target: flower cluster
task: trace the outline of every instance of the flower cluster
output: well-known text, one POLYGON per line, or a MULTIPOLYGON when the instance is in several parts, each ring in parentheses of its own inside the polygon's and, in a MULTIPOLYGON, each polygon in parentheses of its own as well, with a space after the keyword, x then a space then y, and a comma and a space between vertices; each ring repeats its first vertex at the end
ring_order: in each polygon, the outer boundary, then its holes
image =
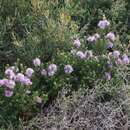
POLYGON ((109 32, 106 36, 106 37, 108 41, 107 45, 107 49, 110 50, 113 48, 114 42, 116 38, 115 39, 115 34, 113 32, 109 32))
POLYGON ((34 66, 36 67, 41 65, 41 60, 39 58, 35 58, 33 61, 34 66))
POLYGON ((48 71, 48 76, 53 76, 57 71, 57 65, 55 64, 51 64, 48 66, 47 73, 48 71))
MULTIPOLYGON (((47 77, 47 76, 50 77, 54 76, 58 70, 58 66, 56 64, 52 63, 53 64, 48 65, 47 69, 43 68, 41 70, 41 75, 47 77)), ((65 74, 71 74, 73 71, 73 67, 70 65, 65 65, 64 70, 65 74)), ((37 66, 35 67, 39 66, 39 68, 42 63, 40 59, 39 58, 35 58, 33 61, 34 66, 37 66)), ((32 77, 31 76, 33 73, 34 72, 33 69, 29 68, 26 70, 26 75, 28 75, 28 77, 32 77)), ((77 40, 73 42, 75 43, 74 45, 75 47, 75 45, 78 47, 80 47, 76 45, 78 43, 80 43, 79 39, 75 39, 77 40)))
MULTIPOLYGON (((6 78, 0 80, 0 86, 3 86, 5 89, 5 95, 6 97, 10 97, 12 96, 14 92, 15 86, 19 83, 22 85, 29 86, 33 84, 31 80, 32 80, 31 78, 33 75, 35 71, 31 68, 27 68, 24 73, 19 72, 19 69, 13 66, 6 69, 5 72, 6 78)), ((106 54, 102 54, 103 57, 107 57, 109 62, 108 67, 109 68, 110 68, 108 72, 105 73, 105 76, 107 80, 111 80, 112 76, 112 72, 111 72, 113 65, 113 58, 114 60, 114 64, 117 65, 128 65, 130 62, 129 58, 127 54, 121 55, 120 51, 116 50, 113 50, 113 51, 106 54)), ((84 51, 80 50, 79 48, 81 47, 81 43, 79 38, 75 38, 73 42, 73 49, 71 50, 71 54, 80 60, 90 60, 93 58, 95 58, 97 62, 98 60, 99 55, 94 56, 93 51, 88 49, 84 51)), ((36 67, 34 68, 40 70, 40 72, 41 76, 48 77, 53 77, 58 71, 60 67, 53 63, 49 64, 46 68, 43 68, 44 65, 39 58, 35 58, 33 61, 33 65, 36 67)), ((106 50, 108 49, 112 49, 116 38, 114 33, 113 32, 108 32, 104 38, 106 42, 107 39, 107 46, 106 50)), ((96 34, 93 35, 88 37, 87 40, 87 41, 91 43, 96 43, 94 44, 95 46, 98 39, 100 41, 101 37, 102 38, 101 34, 96 33, 96 34)), ((74 70, 73 65, 69 64, 65 64, 67 65, 64 65, 64 73, 66 74, 70 74, 75 71, 74 70)), ((102 29, 104 29, 110 25, 110 21, 109 23, 106 19, 99 21, 98 26, 99 27, 102 29)), ((107 50, 106 52, 108 52, 107 50)))
POLYGON ((81 59, 85 59, 86 57, 85 53, 81 51, 77 51, 76 56, 81 59))
POLYGON ((98 24, 98 28, 99 27, 102 29, 104 29, 110 25, 110 22, 108 20, 104 19, 105 20, 100 20, 98 24))
POLYGON ((73 71, 73 67, 70 65, 65 65, 64 70, 66 74, 71 74, 73 71))
POLYGON ((101 36, 97 33, 92 36, 89 36, 87 39, 87 40, 89 43, 93 43, 97 42, 97 41, 100 37, 101 36))
MULTIPOLYGON (((112 42, 114 42, 116 38, 114 33, 113 32, 109 32, 105 37, 106 37, 108 41, 107 45, 107 49, 110 50, 113 48, 114 43, 112 42)), ((106 17, 105 19, 99 21, 98 26, 99 27, 102 29, 104 29, 110 25, 110 23, 107 19, 106 21, 106 17)))
POLYGON ((81 46, 81 42, 80 42, 79 38, 76 38, 73 43, 73 45, 77 48, 79 48, 81 46))
POLYGON ((119 51, 115 50, 113 53, 113 57, 114 55, 116 65, 128 65, 130 62, 129 58, 127 54, 124 54, 122 57, 119 51))
MULTIPOLYGON (((110 68, 108 72, 105 73, 105 76, 107 80, 111 80, 112 76, 112 72, 111 72, 113 64, 112 66, 112 60, 114 57, 114 60, 115 65, 128 65, 130 62, 129 58, 127 54, 121 55, 120 51, 116 50, 113 49, 114 43, 116 39, 116 38, 115 34, 111 31, 112 32, 108 32, 104 37, 104 33, 102 37, 100 36, 102 35, 97 33, 88 37, 87 40, 90 43, 95 43, 99 40, 101 39, 99 38, 104 38, 105 40, 103 41, 107 41, 106 46, 106 50, 110 51, 104 55, 104 54, 101 56, 108 57, 109 62, 111 63, 108 67, 110 68)), ((97 61, 99 56, 94 56, 91 50, 88 50, 84 52, 80 50, 72 49, 71 51, 71 55, 72 53, 73 55, 78 57, 78 58, 83 60, 87 59, 92 58, 92 57, 97 59, 97 61)), ((103 29, 107 28, 110 24, 110 22, 104 18, 104 19, 99 21, 98 26, 99 28, 103 29)), ((78 40, 75 40, 73 45, 78 47, 76 48, 79 48, 80 44, 80 41, 78 37, 78 40)))
MULTIPOLYGON (((91 50, 87 50, 84 52, 80 50, 74 49, 73 49, 69 52, 74 56, 75 56, 79 59, 83 60, 91 58, 93 55, 92 51, 91 50)), ((80 42, 79 37, 78 39, 79 44, 80 42)), ((98 35, 97 33, 97 37, 99 38, 98 35)), ((73 44, 74 46, 76 45, 74 44, 73 44)))
POLYGON ((0 86, 4 87, 5 91, 5 95, 6 97, 10 97, 12 96, 14 92, 13 90, 14 90, 17 83, 19 83, 23 85, 29 86, 32 85, 31 77, 34 72, 35 71, 31 68, 27 68, 25 74, 18 72, 15 71, 15 67, 13 66, 14 67, 10 67, 5 70, 5 74, 6 78, 0 80, 0 86))
POLYGON ((115 40, 115 36, 113 32, 109 32, 106 36, 106 38, 112 42, 116 41, 115 40))
POLYGON ((107 80, 111 80, 112 76, 111 71, 113 65, 112 64, 112 58, 113 56, 115 60, 114 61, 116 62, 114 62, 117 66, 122 65, 128 65, 130 62, 128 55, 125 54, 121 56, 120 52, 117 50, 115 50, 115 52, 114 50, 112 54, 108 54, 112 56, 108 59, 110 60, 108 66, 109 69, 110 67, 110 71, 105 73, 105 76, 107 80))

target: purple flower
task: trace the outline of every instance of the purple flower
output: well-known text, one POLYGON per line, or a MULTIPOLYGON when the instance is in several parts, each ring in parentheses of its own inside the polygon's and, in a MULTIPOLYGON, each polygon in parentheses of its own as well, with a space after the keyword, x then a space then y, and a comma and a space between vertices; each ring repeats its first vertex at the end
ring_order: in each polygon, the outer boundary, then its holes
POLYGON ((9 68, 5 70, 5 75, 10 79, 15 79, 15 74, 12 69, 9 68))
POLYGON ((102 29, 104 29, 110 25, 110 22, 105 19, 106 20, 100 20, 98 24, 98 28, 99 27, 102 29))
POLYGON ((33 61, 34 66, 36 67, 41 65, 41 60, 39 58, 35 58, 33 61))
POLYGON ((14 73, 12 69, 9 68, 5 70, 5 73, 7 76, 12 74, 13 73, 14 73))
POLYGON ((130 62, 129 57, 125 54, 124 56, 123 54, 122 61, 124 64, 129 64, 130 62))
POLYGON ((26 76, 30 78, 34 72, 35 71, 31 68, 27 68, 26 73, 25 71, 26 75, 26 76))
POLYGON ((107 80, 111 80, 111 73, 110 72, 106 72, 105 75, 105 77, 107 80))
POLYGON ((44 68, 43 70, 42 68, 41 75, 46 76, 47 76, 47 72, 44 68))
POLYGON ((73 71, 73 67, 70 65, 65 65, 64 70, 66 74, 71 74, 73 71))
POLYGON ((16 76, 16 79, 14 80, 21 82, 24 80, 24 74, 20 73, 19 72, 16 76))
POLYGON ((5 79, 4 81, 4 85, 9 89, 11 90, 14 89, 15 85, 16 85, 15 82, 16 81, 5 79))
POLYGON ((122 64, 122 60, 119 58, 118 57, 115 61, 116 65, 121 65, 122 64))
POLYGON ((52 71, 56 72, 57 70, 57 65, 53 64, 50 64, 48 67, 48 71, 52 71))
POLYGON ((9 90, 5 90, 5 94, 4 92, 5 97, 11 97, 13 95, 13 91, 9 90))
POLYGON ((47 72, 48 70, 48 76, 53 76, 57 71, 57 65, 53 64, 50 64, 48 67, 47 72))
POLYGON ((115 58, 119 58, 120 54, 121 53, 117 50, 116 49, 113 53, 113 55, 115 58))
POLYGON ((92 36, 89 36, 87 39, 88 42, 93 43, 97 41, 100 37, 101 36, 97 33, 92 36))
POLYGON ((82 51, 78 51, 76 54, 78 58, 79 57, 81 59, 85 59, 86 57, 86 56, 82 51))
POLYGON ((92 43, 97 41, 96 37, 94 36, 89 36, 87 39, 87 41, 92 43))
POLYGON ((54 71, 48 71, 48 76, 52 76, 56 73, 54 71))
POLYGON ((106 38, 113 42, 115 41, 115 36, 113 32, 109 32, 106 36, 106 38))
POLYGON ((27 86, 28 86, 32 85, 32 81, 27 77, 25 75, 23 82, 22 80, 22 84, 26 85, 27 86))
POLYGON ((4 81, 2 78, 0 81, 0 86, 3 86, 5 82, 4 81))
POLYGON ((82 45, 81 44, 79 38, 78 38, 75 40, 74 41, 73 45, 78 48, 82 45))

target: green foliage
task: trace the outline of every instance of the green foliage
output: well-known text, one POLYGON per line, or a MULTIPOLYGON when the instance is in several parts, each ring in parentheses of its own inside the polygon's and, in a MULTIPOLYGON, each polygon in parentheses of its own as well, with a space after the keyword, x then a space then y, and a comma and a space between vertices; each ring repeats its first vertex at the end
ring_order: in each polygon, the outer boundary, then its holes
POLYGON ((16 60, 17 58, 24 59, 25 63, 29 62, 30 63, 29 59, 31 59, 37 56, 43 55, 47 55, 47 59, 53 55, 53 51, 55 54, 55 48, 59 47, 63 49, 65 45, 70 43, 70 38, 73 34, 77 33, 77 29, 83 27, 88 26, 87 31, 85 28, 85 33, 91 32, 93 28, 97 25, 98 20, 101 19, 102 15, 104 14, 112 20, 114 24, 115 28, 124 29, 124 24, 121 24, 127 21, 127 15, 126 15, 128 8, 126 11, 127 2, 120 0, 121 1, 103 0, 79 0, 61 1, 31 0, 28 1, 24 0, 14 0, 10 2, 9 0, 1 0, 0 3, 1 8, 0 13, 1 13, 0 20, 0 25, 1 29, 0 33, 1 41, 1 48, 0 52, 1 60, 1 64, 6 63, 10 63, 16 60), (117 27, 115 25, 119 24, 117 27))

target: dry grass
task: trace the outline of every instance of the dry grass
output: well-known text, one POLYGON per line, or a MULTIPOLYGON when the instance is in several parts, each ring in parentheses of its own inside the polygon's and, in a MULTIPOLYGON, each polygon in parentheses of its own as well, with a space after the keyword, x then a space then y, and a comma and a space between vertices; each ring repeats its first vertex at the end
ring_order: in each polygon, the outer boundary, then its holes
POLYGON ((89 92, 89 94, 87 94, 87 89, 86 92, 84 91, 73 92, 71 95, 67 96, 67 94, 70 92, 65 90, 59 93, 59 94, 56 101, 53 103, 45 110, 30 122, 27 128, 28 129, 33 130, 31 129, 38 130, 126 130, 130 129, 129 114, 129 103, 130 103, 127 91, 124 89, 118 93, 114 99, 112 99, 108 102, 102 102, 98 99, 97 101, 97 96, 94 91, 89 92))

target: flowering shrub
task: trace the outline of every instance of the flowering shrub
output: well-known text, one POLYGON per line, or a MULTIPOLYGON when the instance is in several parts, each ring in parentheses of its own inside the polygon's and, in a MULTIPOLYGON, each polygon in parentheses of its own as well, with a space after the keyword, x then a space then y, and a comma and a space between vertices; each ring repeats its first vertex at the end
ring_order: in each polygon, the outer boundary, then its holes
MULTIPOLYGON (((58 91, 64 87, 72 90, 77 90, 80 88, 87 88, 92 89, 99 80, 103 84, 108 83, 110 88, 108 88, 110 95, 114 94, 119 87, 120 87, 124 80, 122 76, 118 74, 118 71, 128 71, 129 63, 130 63, 128 50, 124 45, 120 44, 120 32, 117 32, 118 27, 115 23, 120 21, 123 22, 128 18, 122 14, 119 20, 119 14, 110 13, 116 10, 123 13, 119 8, 113 8, 111 3, 121 4, 111 0, 77 1, 77 3, 70 1, 59 2, 61 1, 32 0, 29 2, 18 0, 17 1, 13 0, 11 4, 7 0, 2 1, 4 2, 0 2, 2 9, 0 26, 2 29, 0 36, 2 45, 0 49, 4 54, 1 59, 5 59, 1 61, 2 65, 0 84, 0 105, 3 106, 0 110, 1 115, 0 124, 5 124, 9 121, 13 122, 21 118, 24 120, 28 120, 35 114, 42 104, 46 104, 57 96, 58 91), (17 58, 20 58, 21 63, 18 62, 12 67, 13 62, 15 62, 17 58), (3 69, 3 67, 7 63, 11 65, 3 69), (103 14, 104 12, 110 19, 109 21, 103 14), (105 8, 101 8, 103 3, 105 8), (111 17, 116 15, 115 19, 111 17), (7 48, 12 51, 6 50, 7 48), (102 14, 103 18, 101 19, 102 14)), ((120 5, 126 9, 126 3, 120 5)))
POLYGON ((9 121, 15 121, 16 124, 13 125, 17 125, 16 121, 18 121, 20 116, 23 120, 27 120, 34 115, 37 110, 37 104, 41 104, 44 97, 44 102, 46 102, 46 98, 47 98, 46 94, 43 93, 45 92, 39 93, 37 89, 37 91, 33 91, 34 87, 32 86, 36 83, 32 81, 35 77, 34 70, 31 68, 27 68, 22 65, 18 66, 19 65, 15 66, 7 67, 3 76, 4 78, 0 80, 0 100, 1 100, 0 104, 1 106, 3 105, 4 107, 0 109, 1 115, 0 124, 5 124, 9 121))
MULTIPOLYGON (((108 32, 108 27, 109 29, 110 23, 105 18, 97 24, 99 32, 91 36, 88 36, 86 40, 77 36, 72 39, 72 43, 69 50, 57 50, 55 55, 50 62, 46 62, 42 61, 38 57, 32 60, 31 67, 28 68, 18 63, 14 66, 6 68, 5 73, 3 76, 4 78, 0 80, 1 105, 5 104, 4 105, 4 109, 1 110, 2 116, 6 116, 11 118, 13 109, 15 110, 13 118, 17 119, 19 116, 25 120, 29 119, 37 109, 37 105, 35 104, 40 104, 45 103, 53 98, 57 95, 58 91, 64 87, 72 90, 76 90, 80 88, 93 88, 99 79, 102 79, 102 82, 110 82, 113 84, 117 84, 117 82, 121 86, 123 79, 121 76, 117 76, 117 72, 118 68, 129 65, 129 59, 128 54, 117 45, 116 44, 116 36, 112 31, 108 32), (120 78, 120 83, 119 81, 120 78)), ((112 93, 116 92, 116 87, 114 92, 113 89, 112 93)), ((118 89, 119 85, 117 88, 118 89)))

